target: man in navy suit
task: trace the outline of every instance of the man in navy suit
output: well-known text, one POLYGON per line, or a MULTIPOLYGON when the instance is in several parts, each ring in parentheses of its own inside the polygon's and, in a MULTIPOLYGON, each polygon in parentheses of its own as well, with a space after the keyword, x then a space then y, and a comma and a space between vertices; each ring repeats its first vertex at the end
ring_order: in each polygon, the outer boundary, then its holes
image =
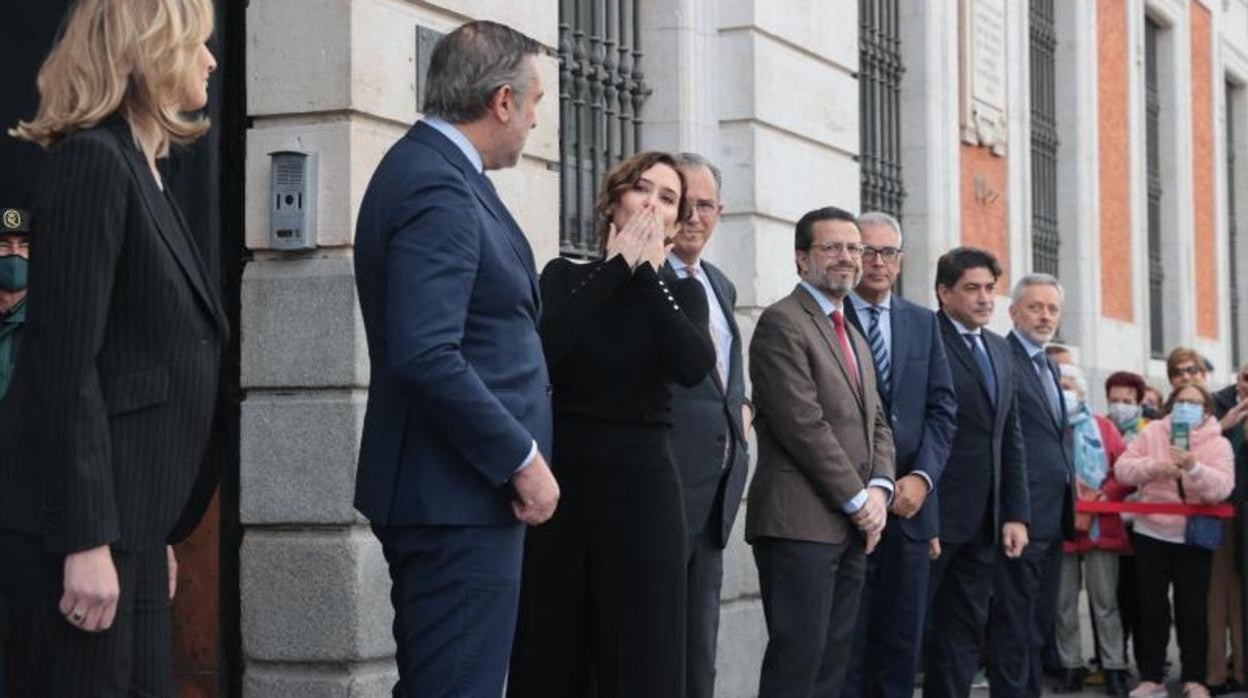
POLYGON ((426 116, 389 150, 374 174, 361 205, 355 247, 356 279, 370 353, 371 379, 357 477, 355 507, 370 520, 390 567, 399 681, 394 696, 500 696, 514 632, 525 523, 536 525, 552 516, 560 491, 546 463, 552 433, 548 377, 537 329, 540 306, 532 248, 482 171, 515 166, 535 118, 535 107, 542 94, 536 59, 540 46, 519 32, 492 22, 471 22, 446 35, 432 51, 424 109, 426 116))
MULTIPOLYGON (((1019 384, 1019 417, 1027 463, 1027 475, 1031 515, 1028 545, 1020 558, 999 558, 994 572, 993 589, 995 601, 989 627, 992 650, 989 666, 991 695, 1003 697, 1040 696, 1042 676, 1040 652, 1046 634, 1053 628, 1056 612, 1056 589, 1044 590, 1042 583, 1045 568, 1061 553, 1061 540, 1073 538, 1073 466, 1066 436, 1067 419, 1057 367, 1044 348, 1053 338, 1060 323, 1063 291, 1057 279, 1049 274, 1028 274, 1016 282, 1009 311, 1014 327, 1008 336, 1015 376, 1019 384)), ((1126 687, 1115 686, 1120 694, 1126 687)))
POLYGON ((877 384, 891 423, 896 451, 895 492, 881 542, 868 559, 853 646, 842 697, 911 697, 920 653, 929 588, 929 540, 937 536, 938 522, 935 486, 940 479, 956 428, 957 405, 946 355, 935 313, 891 293, 903 262, 901 225, 888 214, 867 212, 859 218, 863 242, 863 276, 846 305, 846 316, 868 340, 877 373, 877 384))
POLYGON ((992 317, 1000 266, 990 252, 963 246, 944 254, 937 263, 936 289, 941 308, 938 316, 958 402, 957 430, 946 465, 937 484, 941 556, 933 563, 931 578, 932 594, 928 622, 933 629, 926 651, 924 691, 925 698, 967 697, 979 659, 998 544, 1008 558, 1020 557, 1028 543, 1029 507, 1026 464, 1019 422, 1018 386, 1012 352, 1005 339, 985 329, 992 317))
POLYGON ((746 482, 749 458, 747 441, 753 409, 745 395, 740 332, 734 316, 737 290, 725 274, 705 259, 702 254, 717 225, 722 209, 720 198, 721 173, 710 161, 695 153, 679 153, 676 158, 686 183, 685 195, 693 215, 682 226, 662 272, 669 281, 693 277, 699 281, 705 291, 710 311, 709 328, 716 354, 716 370, 691 389, 671 383, 673 426, 668 440, 680 475, 690 540, 687 574, 686 657, 686 698, 713 698, 723 567, 723 553, 740 506, 746 482))

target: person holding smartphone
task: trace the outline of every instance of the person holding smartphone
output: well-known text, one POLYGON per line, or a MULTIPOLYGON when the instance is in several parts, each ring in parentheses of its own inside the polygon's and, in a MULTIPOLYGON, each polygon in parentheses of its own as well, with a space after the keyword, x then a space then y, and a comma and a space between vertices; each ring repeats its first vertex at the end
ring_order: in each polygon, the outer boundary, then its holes
MULTIPOLYGON (((1132 541, 1136 552, 1137 592, 1140 616, 1135 634, 1136 656, 1141 682, 1131 693, 1132 698, 1161 698, 1167 694, 1163 682, 1171 614, 1168 593, 1173 585, 1175 627, 1177 632, 1184 698, 1204 698, 1210 695, 1205 685, 1208 641, 1206 609, 1213 552, 1185 542, 1189 517, 1173 514, 1137 514, 1132 541)), ((1207 504, 1221 502, 1230 494, 1234 484, 1232 448, 1214 414, 1214 398, 1200 383, 1188 382, 1174 390, 1165 404, 1166 417, 1150 423, 1113 466, 1114 475, 1122 484, 1138 486, 1140 502, 1207 504)))

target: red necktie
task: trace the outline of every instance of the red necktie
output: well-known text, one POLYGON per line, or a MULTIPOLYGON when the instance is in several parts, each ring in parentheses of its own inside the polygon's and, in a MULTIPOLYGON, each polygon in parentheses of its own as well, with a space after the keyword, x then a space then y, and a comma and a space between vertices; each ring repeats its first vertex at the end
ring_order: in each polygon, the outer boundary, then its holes
POLYGON ((844 317, 841 311, 838 309, 833 311, 830 315, 839 342, 843 351, 850 375, 856 387, 861 387, 860 379, 857 368, 854 356, 845 327, 844 317))

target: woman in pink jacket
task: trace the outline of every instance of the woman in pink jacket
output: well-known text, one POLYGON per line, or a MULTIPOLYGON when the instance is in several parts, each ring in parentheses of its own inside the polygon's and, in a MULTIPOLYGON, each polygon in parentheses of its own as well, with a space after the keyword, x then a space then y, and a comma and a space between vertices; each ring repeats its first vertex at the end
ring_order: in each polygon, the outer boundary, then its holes
MULTIPOLYGON (((1187 516, 1166 514, 1143 514, 1136 516, 1133 540, 1136 553, 1136 568, 1140 618, 1134 642, 1141 683, 1131 693, 1132 698, 1164 698, 1164 664, 1170 629, 1169 587, 1173 584, 1175 621, 1180 654, 1184 698, 1206 698, 1210 695, 1203 683, 1206 673, 1206 605, 1212 558, 1212 551, 1184 543, 1187 516)), ((1221 502, 1230 494, 1234 483, 1232 450, 1213 414, 1214 404, 1211 394, 1203 387, 1189 382, 1174 391, 1165 404, 1166 418, 1151 422, 1114 465, 1114 475, 1122 484, 1138 486, 1139 502, 1206 504, 1221 502), (1178 423, 1188 425, 1190 448, 1186 450, 1172 445, 1172 427, 1178 423)))

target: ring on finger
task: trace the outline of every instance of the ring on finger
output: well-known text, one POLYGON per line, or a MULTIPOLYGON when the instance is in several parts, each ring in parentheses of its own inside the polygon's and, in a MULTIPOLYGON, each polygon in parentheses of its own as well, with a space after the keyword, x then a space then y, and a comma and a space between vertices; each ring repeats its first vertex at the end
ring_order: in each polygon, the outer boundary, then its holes
POLYGON ((81 610, 76 609, 70 614, 69 619, 74 623, 81 623, 85 620, 86 616, 86 612, 81 610))

